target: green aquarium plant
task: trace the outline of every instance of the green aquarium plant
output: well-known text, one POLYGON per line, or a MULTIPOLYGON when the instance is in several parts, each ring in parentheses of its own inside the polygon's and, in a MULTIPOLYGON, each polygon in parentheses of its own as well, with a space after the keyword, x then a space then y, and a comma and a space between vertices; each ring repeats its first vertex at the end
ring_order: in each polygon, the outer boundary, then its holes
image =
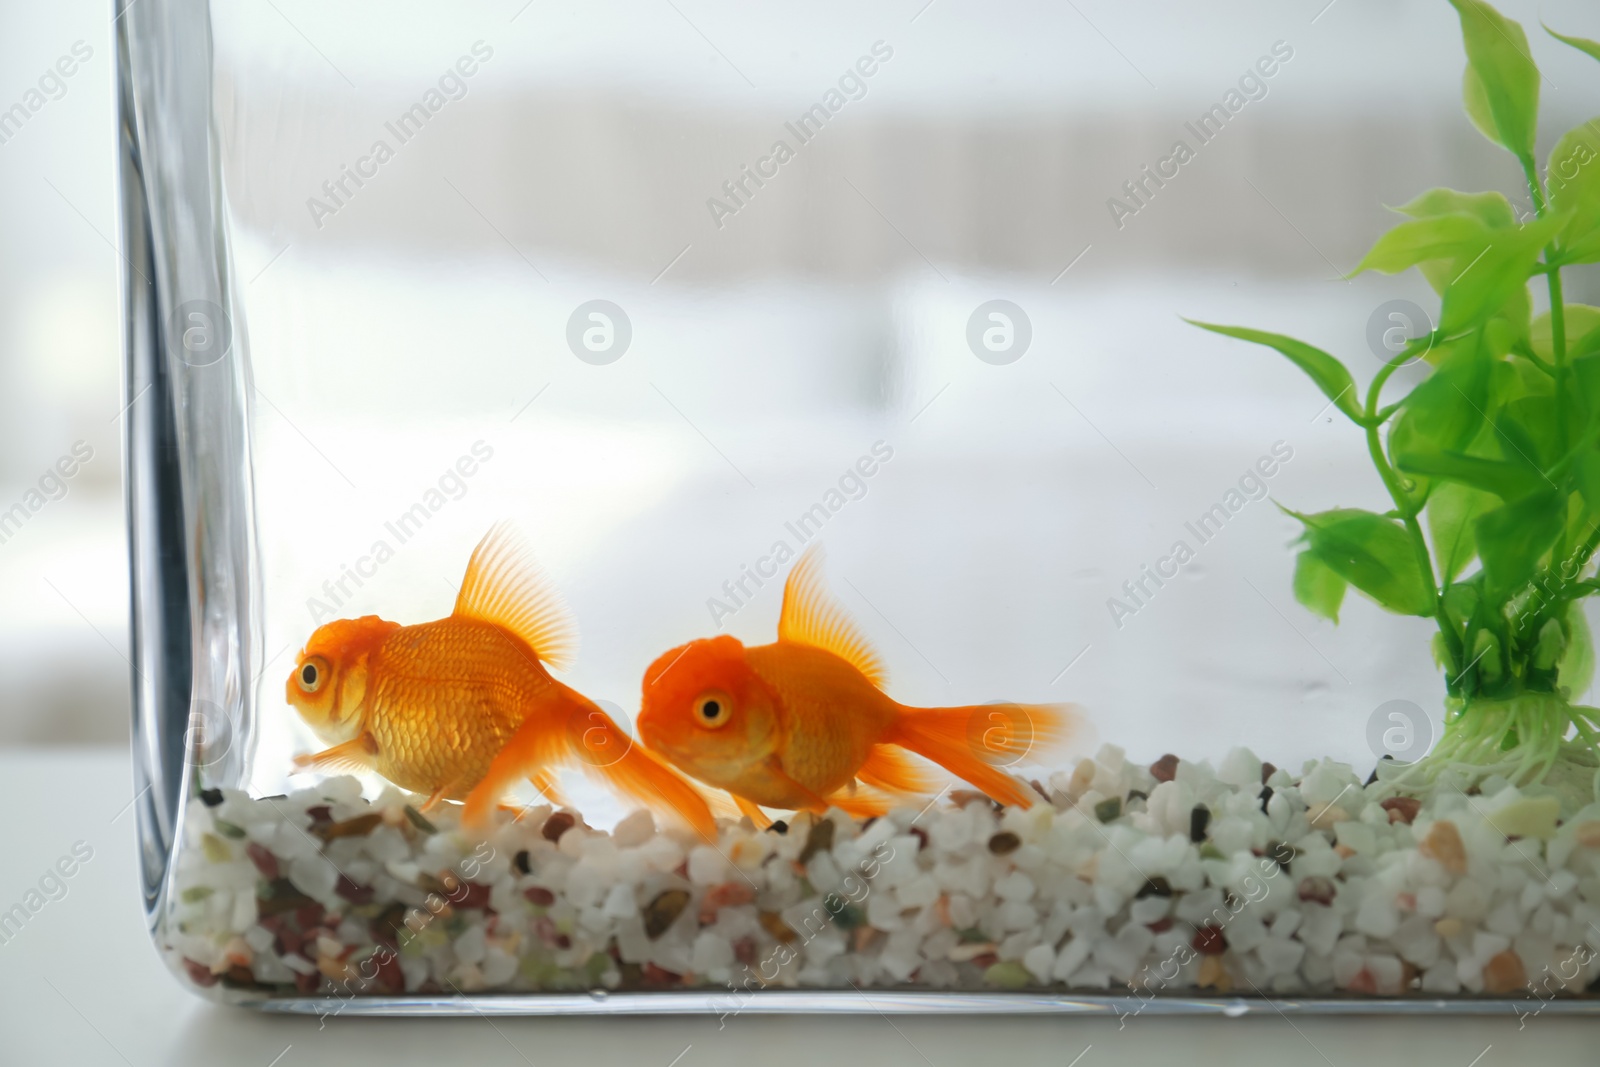
MULTIPOLYGON (((1562 269, 1600 262, 1600 117, 1562 134, 1541 170, 1535 149, 1541 78, 1523 28, 1480 0, 1450 0, 1459 15, 1467 59, 1463 95, 1467 114, 1483 135, 1515 156, 1526 183, 1524 211, 1500 192, 1428 191, 1396 210, 1406 219, 1381 236, 1353 273, 1419 269, 1440 297, 1436 328, 1407 342, 1361 392, 1345 364, 1326 352, 1285 335, 1196 322, 1207 330, 1274 348, 1306 373, 1339 412, 1360 430, 1392 507, 1384 512, 1342 507, 1314 514, 1289 511, 1304 527, 1292 586, 1301 604, 1334 622, 1349 585, 1392 612, 1435 620, 1434 650, 1447 690, 1445 727, 1440 742, 1414 773, 1474 778, 1497 773, 1519 783, 1540 782, 1557 770, 1593 789, 1588 772, 1600 765, 1600 710, 1575 705, 1592 676, 1593 651, 1580 602, 1600 590, 1591 562, 1600 544, 1600 308, 1565 302, 1562 269), (1430 368, 1425 378, 1402 397, 1385 397, 1385 387, 1399 368, 1420 358, 1430 368)), ((1600 42, 1548 32, 1600 61, 1600 42)))

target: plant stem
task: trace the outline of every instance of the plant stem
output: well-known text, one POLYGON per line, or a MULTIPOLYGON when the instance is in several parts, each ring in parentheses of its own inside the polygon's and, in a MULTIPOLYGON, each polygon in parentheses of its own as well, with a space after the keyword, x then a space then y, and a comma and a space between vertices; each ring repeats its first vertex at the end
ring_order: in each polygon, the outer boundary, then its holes
MULTIPOLYGON (((1553 382, 1557 447, 1558 454, 1565 454, 1569 447, 1565 386, 1567 356, 1563 289, 1556 243, 1553 239, 1544 249, 1543 257, 1550 303, 1552 362, 1550 371, 1553 382)), ((1543 219, 1547 215, 1548 205, 1535 163, 1531 158, 1521 158, 1523 170, 1537 218, 1543 219)), ((1567 551, 1566 532, 1564 527, 1556 541, 1553 559, 1564 559, 1567 551)))
POLYGON ((1456 676, 1460 671, 1464 653, 1460 638, 1442 609, 1442 592, 1438 585, 1429 550, 1416 516, 1419 509, 1413 504, 1397 473, 1384 455, 1380 434, 1381 421, 1377 416, 1382 389, 1391 376, 1413 356, 1410 345, 1387 363, 1374 377, 1366 397, 1364 426, 1370 456, 1393 501, 1411 539, 1421 572, 1424 576, 1430 593, 1432 614, 1443 637, 1451 660, 1450 676, 1456 676))
MULTIPOLYGON (((1551 305, 1550 311, 1554 385, 1556 404, 1557 438, 1561 451, 1565 451, 1568 445, 1563 389, 1566 360, 1566 348, 1563 289, 1558 264, 1558 250, 1553 239, 1544 251, 1544 263, 1551 305)), ((1547 215, 1548 205, 1536 166, 1530 157, 1521 160, 1536 218, 1542 219, 1547 215)))
MULTIPOLYGON (((1565 408, 1563 392, 1567 353, 1563 288, 1559 265, 1551 269, 1546 276, 1551 303, 1551 335, 1553 359, 1552 368, 1557 402, 1558 438, 1562 451, 1567 447, 1565 408)), ((1546 260, 1552 259, 1553 247, 1545 249, 1546 260)))

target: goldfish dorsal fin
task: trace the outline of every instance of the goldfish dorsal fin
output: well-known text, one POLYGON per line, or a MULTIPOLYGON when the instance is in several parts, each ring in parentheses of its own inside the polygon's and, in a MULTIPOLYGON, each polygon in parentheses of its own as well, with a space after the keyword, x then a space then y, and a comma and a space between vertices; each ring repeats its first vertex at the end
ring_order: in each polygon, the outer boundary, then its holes
POLYGON ((564 601, 540 568, 512 524, 503 521, 492 527, 473 551, 452 615, 471 618, 495 625, 523 639, 543 662, 558 669, 569 665, 577 643, 576 627, 564 601))
POLYGON ((802 554, 792 569, 786 582, 778 632, 779 639, 809 645, 831 652, 853 665, 874 685, 882 687, 886 679, 886 673, 874 648, 827 590, 821 575, 823 555, 819 541, 802 554))

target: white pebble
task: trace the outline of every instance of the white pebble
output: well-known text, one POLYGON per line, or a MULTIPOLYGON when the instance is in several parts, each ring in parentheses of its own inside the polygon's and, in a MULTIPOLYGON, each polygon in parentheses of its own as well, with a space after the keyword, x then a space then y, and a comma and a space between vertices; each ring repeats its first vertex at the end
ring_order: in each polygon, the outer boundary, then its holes
POLYGON ((1367 896, 1362 900, 1356 916, 1354 925, 1357 930, 1372 937, 1386 938, 1394 933, 1399 924, 1399 913, 1394 901, 1379 891, 1367 896))
POLYGON ((994 892, 1003 899, 1010 901, 1029 901, 1033 896, 1037 888, 1032 879, 1020 871, 1014 870, 994 883, 994 892))
POLYGON ((1022 965, 1041 983, 1048 982, 1057 955, 1049 944, 1039 944, 1028 950, 1022 957, 1022 965))
POLYGON ((515 958, 498 947, 491 946, 487 949, 480 966, 485 983, 491 987, 500 986, 510 981, 518 972, 518 962, 515 958))
POLYGON ((931 874, 924 873, 896 888, 895 892, 902 907, 908 908, 928 906, 938 900, 940 893, 939 885, 931 874))
POLYGON ((702 932, 695 939, 691 959, 691 966, 694 971, 702 973, 731 965, 734 960, 733 949, 727 940, 709 932, 702 932))
POLYGON ((453 948, 458 961, 468 964, 475 964, 483 960, 486 954, 485 928, 477 924, 469 927, 454 941, 453 948))
POLYGON ((619 849, 640 846, 657 832, 653 814, 648 809, 639 809, 626 816, 617 823, 612 832, 612 839, 619 849))
POLYGON ((1061 981, 1067 980, 1080 969, 1090 956, 1093 950, 1093 939, 1087 936, 1075 936, 1063 947, 1051 969, 1052 980, 1061 981))
POLYGON ((605 917, 615 919, 625 918, 637 912, 638 906, 631 885, 618 883, 610 889, 600 910, 605 917))
POLYGON ((1166 917, 1171 905, 1171 897, 1153 895, 1134 900, 1130 906, 1130 920, 1142 926, 1157 922, 1166 917))
POLYGON ((1284 938, 1273 937, 1262 943, 1257 949, 1257 954, 1270 975, 1276 976, 1296 972, 1306 952, 1306 944, 1284 938))
POLYGON ((307 895, 326 904, 332 896, 340 874, 334 864, 319 854, 313 853, 298 855, 290 862, 287 873, 289 880, 299 889, 307 895))
POLYGON ((1218 764, 1216 775, 1219 781, 1236 788, 1254 787, 1259 791, 1261 782, 1262 761, 1247 748, 1235 747, 1228 752, 1218 764))
POLYGON ((700 845, 690 850, 688 857, 688 876, 692 884, 703 886, 718 884, 727 879, 727 862, 718 850, 708 845, 700 845))
POLYGON ((1445 915, 1467 921, 1481 920, 1488 912, 1489 896, 1476 881, 1466 879, 1456 884, 1447 894, 1445 905, 1445 915))
POLYGON ((1338 843, 1352 849, 1359 854, 1372 855, 1377 851, 1377 837, 1373 827, 1365 823, 1353 821, 1346 821, 1335 824, 1335 833, 1338 843))

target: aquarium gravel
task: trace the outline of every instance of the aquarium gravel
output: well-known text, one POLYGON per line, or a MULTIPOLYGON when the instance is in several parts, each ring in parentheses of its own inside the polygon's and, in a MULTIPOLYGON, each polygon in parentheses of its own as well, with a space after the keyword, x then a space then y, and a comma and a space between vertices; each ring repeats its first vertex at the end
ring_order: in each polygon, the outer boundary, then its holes
POLYGON ((763 987, 876 987, 1257 995, 1344 994, 1378 996, 1476 994, 1525 999, 1532 1010, 1551 996, 1581 994, 1600 984, 1600 806, 1491 778, 1466 794, 1446 783, 1419 795, 1335 761, 1311 761, 1296 775, 1236 748, 1214 766, 1167 756, 1145 767, 1111 746, 1034 786, 1049 802, 1001 809, 981 794, 956 790, 876 819, 797 813, 765 830, 725 819, 715 847, 636 811, 605 833, 548 804, 503 813, 486 839, 462 834, 455 805, 422 816, 419 799, 390 788, 372 800, 347 776, 277 799, 209 789, 192 805, 170 888, 169 961, 200 985, 249 995, 328 996, 332 1006, 359 995, 700 988, 725 993, 728 1012, 757 1004, 763 987))

